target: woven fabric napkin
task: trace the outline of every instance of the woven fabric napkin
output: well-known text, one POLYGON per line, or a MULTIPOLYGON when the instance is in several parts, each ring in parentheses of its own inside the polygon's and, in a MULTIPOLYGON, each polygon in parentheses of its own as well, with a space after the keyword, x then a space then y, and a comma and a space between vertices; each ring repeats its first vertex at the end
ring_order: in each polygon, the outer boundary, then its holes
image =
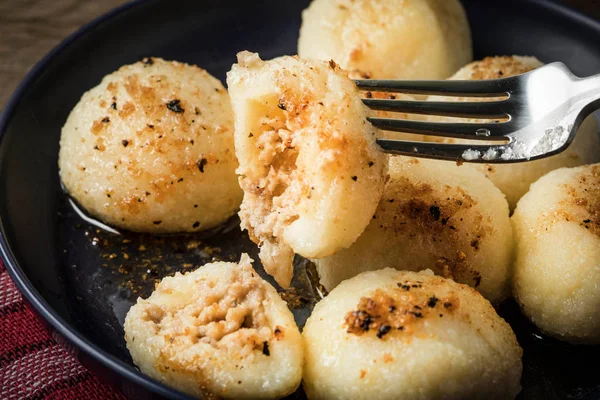
POLYGON ((51 399, 62 400, 81 399, 124 400, 125 398, 100 381, 80 364, 72 355, 56 342, 35 315, 27 307, 24 300, 11 280, 4 266, 0 261, 0 399, 51 399))

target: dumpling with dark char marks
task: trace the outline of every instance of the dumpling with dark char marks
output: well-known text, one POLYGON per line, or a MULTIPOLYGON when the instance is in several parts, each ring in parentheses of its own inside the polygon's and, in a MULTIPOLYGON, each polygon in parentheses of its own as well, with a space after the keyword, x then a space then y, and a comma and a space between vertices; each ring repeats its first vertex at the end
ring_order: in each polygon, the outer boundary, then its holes
POLYGON ((519 393, 522 368, 522 351, 510 326, 497 315, 491 304, 472 288, 426 272, 401 272, 388 268, 361 274, 340 284, 326 297, 318 303, 306 324, 303 333, 306 352, 303 385, 309 399, 379 399, 504 399, 513 398, 519 393))
POLYGON ((482 173, 444 161, 398 157, 391 157, 388 180, 381 200, 375 213, 366 229, 352 246, 326 258, 313 260, 317 267, 321 282, 330 291, 340 282, 362 272, 385 267, 415 270, 432 269, 435 273, 474 287, 494 304, 501 302, 508 294, 510 274, 514 246, 507 202, 501 192, 482 173))

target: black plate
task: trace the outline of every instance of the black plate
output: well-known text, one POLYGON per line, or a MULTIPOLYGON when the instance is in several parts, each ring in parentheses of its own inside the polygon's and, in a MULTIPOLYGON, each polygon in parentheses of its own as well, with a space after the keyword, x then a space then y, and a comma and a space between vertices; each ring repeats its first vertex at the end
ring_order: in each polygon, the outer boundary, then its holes
MULTIPOLYGON (((236 52, 245 49, 259 52, 264 59, 295 52, 301 11, 309 1, 183 0, 152 0, 129 4, 93 22, 63 42, 32 70, 13 96, 0 118, 0 212, 2 257, 11 275, 33 307, 57 333, 66 339, 83 363, 132 398, 186 398, 180 394, 149 379, 133 368, 123 342, 122 319, 136 294, 147 295, 156 278, 211 260, 237 258, 242 250, 255 254, 256 249, 237 228, 235 219, 220 232, 207 237, 195 236, 159 238, 138 235, 116 236, 96 229, 79 218, 68 205, 59 185, 57 169, 58 142, 61 128, 69 112, 84 91, 96 85, 103 76, 123 65, 151 55, 198 64, 222 80, 234 60, 236 52)), ((544 62, 563 61, 578 75, 589 75, 600 72, 600 24, 553 2, 538 0, 512 0, 496 1, 464 0, 472 27, 476 59, 488 55, 511 54, 535 55, 544 62)), ((523 399, 600 399, 599 347, 575 347, 544 338, 522 317, 514 303, 508 302, 499 311, 512 325, 524 350, 523 399)), ((309 289, 297 301, 296 318, 302 324, 314 299, 309 289)), ((297 285, 310 288, 303 262, 298 261, 297 285)))

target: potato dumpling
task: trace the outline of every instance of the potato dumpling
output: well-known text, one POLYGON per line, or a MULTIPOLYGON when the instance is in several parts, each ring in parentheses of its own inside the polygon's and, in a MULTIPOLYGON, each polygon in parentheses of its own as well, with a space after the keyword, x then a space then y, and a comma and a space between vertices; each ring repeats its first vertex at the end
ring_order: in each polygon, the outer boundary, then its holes
POLYGON ((470 30, 464 9, 459 0, 314 0, 303 13, 298 48, 299 57, 326 60, 334 60, 356 77, 379 79, 445 79, 472 60, 472 47, 470 30))
POLYGON ((316 305, 303 330, 305 345, 305 361, 303 385, 309 399, 473 399, 512 399, 519 393, 522 368, 522 351, 510 326, 497 315, 491 304, 472 288, 426 272, 401 272, 388 268, 364 273, 342 283, 316 305))
POLYGON ((235 149, 240 165, 238 172, 244 196, 240 212, 243 229, 247 229, 252 240, 260 245, 260 258, 267 272, 272 275, 281 286, 288 287, 292 277, 292 261, 295 253, 312 258, 324 257, 352 244, 368 224, 379 202, 384 185, 387 168, 387 157, 375 144, 377 129, 367 122, 368 108, 362 103, 354 84, 334 62, 309 61, 287 56, 265 62, 256 54, 242 51, 227 78, 235 116, 235 149))
POLYGON ((251 265, 251 259, 244 253, 239 263, 217 262, 205 265, 190 273, 164 278, 148 299, 138 299, 125 318, 125 339, 133 360, 142 372, 166 384, 191 395, 206 398, 251 399, 271 399, 283 397, 295 391, 301 382, 303 363, 303 340, 286 304, 272 286, 260 278, 251 265))
MULTIPOLYGON (((530 184, 552 170, 562 167, 571 167, 600 161, 600 138, 595 117, 591 116, 583 122, 573 142, 565 151, 553 156, 525 163, 497 164, 464 164, 468 168, 473 168, 485 173, 492 181, 506 196, 511 210, 515 207, 518 201, 529 189, 530 184)), ((513 56, 501 56, 497 57, 490 57, 472 63, 459 70, 450 80, 477 80, 496 79, 526 73, 543 65, 539 60, 533 57, 513 56)), ((459 101, 478 101, 473 98, 460 98, 459 101)), ((453 139, 441 139, 445 142, 457 142, 453 139)), ((428 99, 434 101, 441 98, 433 96, 428 99)), ((447 122, 452 119, 444 118, 447 122)), ((440 119, 438 116, 431 119, 440 119)))
POLYGON ((400 157, 390 157, 389 180, 385 187, 383 196, 371 221, 363 233, 352 246, 326 258, 314 260, 322 283, 329 291, 343 280, 350 278, 361 272, 386 267, 401 269, 409 268, 413 270, 430 269, 439 274, 476 288, 493 303, 499 303, 508 293, 513 252, 513 239, 507 203, 502 194, 482 173, 457 166, 451 162, 400 157))
POLYGON ((59 160, 60 177, 68 193, 93 216, 113 226, 133 231, 164 233, 199 231, 215 227, 234 214, 240 205, 242 194, 235 173, 237 165, 233 147, 233 116, 227 92, 219 81, 200 68, 177 62, 170 62, 157 58, 147 58, 140 62, 123 67, 105 77, 100 84, 84 94, 67 119, 61 134, 59 160))
POLYGON ((530 190, 519 202, 512 218, 516 241, 516 259, 513 283, 513 291, 524 313, 543 331, 560 339, 575 343, 600 344, 600 164, 579 167, 559 169, 551 172, 532 184, 530 190))

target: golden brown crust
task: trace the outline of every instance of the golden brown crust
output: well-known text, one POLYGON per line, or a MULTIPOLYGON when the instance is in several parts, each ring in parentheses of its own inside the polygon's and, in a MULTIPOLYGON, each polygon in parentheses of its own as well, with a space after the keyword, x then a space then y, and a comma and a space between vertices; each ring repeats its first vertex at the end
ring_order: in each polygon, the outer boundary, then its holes
POLYGON ((545 215, 541 216, 545 219, 545 226, 549 223, 557 223, 566 221, 577 223, 600 238, 600 165, 595 165, 589 169, 579 173, 570 183, 563 184, 562 187, 566 193, 566 198, 559 203, 559 207, 551 216, 545 215))
POLYGON ((453 252, 444 252, 437 255, 436 266, 439 274, 451 278, 461 277, 463 281, 466 275, 470 275, 474 286, 479 286, 482 278, 480 273, 470 262, 470 258, 461 245, 465 242, 465 236, 469 238, 469 254, 478 253, 480 243, 483 239, 495 232, 490 220, 477 211, 477 201, 461 188, 446 185, 442 193, 434 191, 430 185, 422 183, 416 184, 406 177, 400 177, 388 183, 386 194, 380 203, 374 218, 381 221, 379 228, 383 230, 391 230, 397 234, 413 237, 421 237, 425 240, 444 244, 438 248, 449 249, 457 249, 453 252), (473 222, 468 232, 464 231, 461 216, 464 210, 470 210, 475 214, 472 218, 473 222))
POLYGON ((359 335, 372 332, 380 339, 400 333, 411 334, 429 318, 441 318, 446 314, 454 312, 460 305, 459 298, 451 294, 442 298, 438 298, 429 287, 423 287, 423 282, 419 280, 405 280, 397 283, 397 288, 384 290, 378 289, 370 296, 361 298, 355 310, 348 312, 345 318, 348 333, 359 335))
POLYGON ((474 80, 483 80, 498 79, 530 72, 539 66, 536 65, 523 63, 521 60, 512 56, 499 56, 497 57, 487 57, 480 61, 475 62, 471 64, 471 69, 469 72, 469 76, 465 79, 474 80))

